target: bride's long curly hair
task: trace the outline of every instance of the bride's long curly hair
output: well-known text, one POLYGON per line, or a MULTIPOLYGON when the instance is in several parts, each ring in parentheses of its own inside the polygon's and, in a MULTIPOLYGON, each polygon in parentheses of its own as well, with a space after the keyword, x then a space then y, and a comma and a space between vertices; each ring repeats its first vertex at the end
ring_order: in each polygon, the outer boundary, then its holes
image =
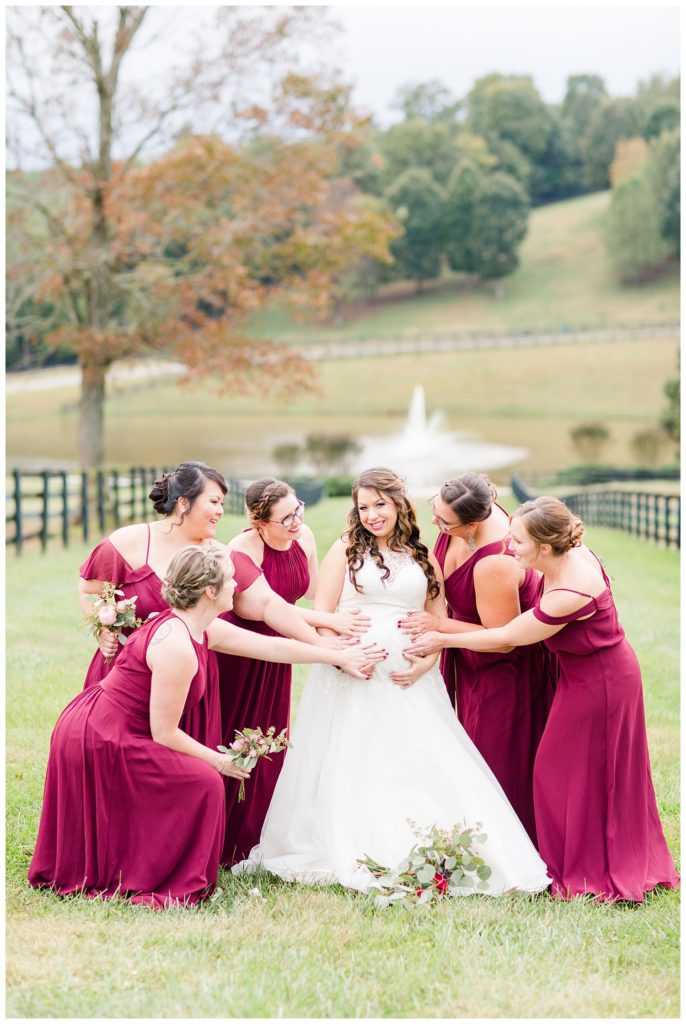
POLYGON ((342 538, 346 543, 346 554, 350 578, 357 592, 363 591, 356 579, 357 572, 361 569, 367 552, 382 571, 382 579, 386 580, 390 575, 390 569, 384 562, 375 537, 361 525, 358 509, 358 494, 361 487, 375 490, 393 503, 398 514, 393 534, 387 543, 390 551, 407 551, 420 566, 427 579, 429 595, 434 598, 440 594, 440 586, 429 558, 428 548, 421 542, 415 512, 407 496, 402 480, 391 470, 377 467, 364 471, 355 481, 352 491, 353 506, 348 515, 348 528, 342 538))

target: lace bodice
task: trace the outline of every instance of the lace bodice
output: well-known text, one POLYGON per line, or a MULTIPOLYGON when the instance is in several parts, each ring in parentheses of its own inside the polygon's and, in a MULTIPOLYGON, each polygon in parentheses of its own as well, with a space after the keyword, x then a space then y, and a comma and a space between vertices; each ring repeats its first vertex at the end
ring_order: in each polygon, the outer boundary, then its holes
POLYGON ((390 576, 383 580, 381 571, 368 553, 365 557, 364 564, 357 573, 356 579, 361 591, 357 591, 347 573, 338 606, 339 610, 346 610, 352 607, 360 607, 373 618, 374 614, 403 613, 423 610, 427 592, 427 580, 420 565, 407 552, 383 552, 383 559, 390 572, 390 576))
MULTIPOLYGON (((386 680, 389 672, 408 668, 409 664, 402 654, 403 649, 409 645, 409 637, 398 629, 398 620, 411 611, 420 611, 424 609, 427 591, 427 581, 421 566, 406 552, 384 552, 384 561, 392 573, 386 580, 382 579, 381 571, 368 554, 363 565, 357 574, 357 582, 363 591, 357 592, 347 573, 338 605, 338 610, 347 610, 357 607, 371 618, 371 625, 361 642, 377 642, 389 652, 388 659, 377 666, 372 678, 374 682, 386 680)), ((340 678, 341 673, 333 673, 340 678)))

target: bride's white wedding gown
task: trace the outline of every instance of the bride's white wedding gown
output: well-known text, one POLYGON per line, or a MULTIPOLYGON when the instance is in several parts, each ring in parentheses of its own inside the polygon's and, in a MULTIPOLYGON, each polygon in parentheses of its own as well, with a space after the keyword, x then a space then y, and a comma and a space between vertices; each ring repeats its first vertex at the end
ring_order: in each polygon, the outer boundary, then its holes
POLYGON ((488 838, 479 851, 492 869, 488 892, 494 895, 509 891, 538 892, 550 885, 545 866, 515 814, 497 780, 456 719, 438 668, 434 667, 409 688, 403 689, 391 681, 388 673, 409 667, 401 652, 410 640, 398 629, 398 620, 409 612, 424 609, 428 582, 421 568, 407 553, 383 553, 392 575, 385 581, 369 555, 356 577, 364 592, 358 594, 346 574, 338 610, 360 607, 371 619, 371 627, 362 642, 375 641, 389 651, 389 658, 377 664, 369 681, 355 679, 328 665, 314 665, 303 690, 292 738, 261 834, 260 844, 233 871, 249 871, 261 866, 286 880, 322 884, 339 883, 362 891, 375 885, 371 873, 356 863, 367 854, 383 865, 395 868, 417 841, 410 821, 421 827, 481 823, 488 838))

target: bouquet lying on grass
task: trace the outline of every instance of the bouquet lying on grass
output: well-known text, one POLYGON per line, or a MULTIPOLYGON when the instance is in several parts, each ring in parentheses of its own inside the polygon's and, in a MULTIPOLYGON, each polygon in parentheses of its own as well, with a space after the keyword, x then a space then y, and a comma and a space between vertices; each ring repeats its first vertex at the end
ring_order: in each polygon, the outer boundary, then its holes
MULTIPOLYGON (((229 748, 218 744, 218 750, 223 753, 229 755, 234 764, 249 771, 254 768, 260 758, 265 758, 271 761, 270 754, 280 752, 293 744, 287 739, 285 729, 275 736, 275 727, 271 726, 265 735, 259 727, 254 729, 246 728, 242 731, 236 730, 236 738, 229 748)), ((238 802, 245 799, 245 782, 241 779, 238 794, 238 802)))
POLYGON ((375 903, 383 909, 393 903, 408 906, 421 905, 459 894, 471 889, 487 891, 491 869, 477 851, 477 845, 485 842, 487 838, 480 823, 473 827, 455 825, 450 831, 434 827, 421 831, 410 821, 418 841, 394 872, 367 856, 357 862, 367 868, 378 881, 379 890, 375 903))
MULTIPOLYGON (((122 628, 134 629, 140 626, 143 620, 137 617, 135 613, 136 596, 125 600, 123 591, 116 589, 116 584, 109 582, 105 582, 101 595, 87 595, 94 599, 93 610, 85 616, 87 628, 97 640, 100 632, 104 627, 115 634, 122 645, 126 642, 126 638, 121 632, 122 628)), ((104 658, 109 665, 113 658, 104 658)))

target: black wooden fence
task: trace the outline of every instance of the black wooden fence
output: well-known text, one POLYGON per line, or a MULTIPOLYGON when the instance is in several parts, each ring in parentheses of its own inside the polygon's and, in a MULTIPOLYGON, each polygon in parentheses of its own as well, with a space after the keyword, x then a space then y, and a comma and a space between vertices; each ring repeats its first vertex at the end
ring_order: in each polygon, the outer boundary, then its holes
MULTIPOLYGON (((567 506, 588 525, 620 529, 641 538, 672 548, 680 548, 680 532, 681 504, 679 495, 619 490, 597 490, 590 489, 559 496, 567 506)), ((511 480, 512 489, 518 500, 523 502, 535 497, 519 477, 513 476, 511 480)))
MULTIPOLYGON (((39 540, 42 551, 46 551, 49 540, 59 538, 66 547, 74 534, 87 543, 94 534, 101 537, 111 528, 137 521, 148 520, 153 513, 148 495, 155 481, 166 469, 154 467, 132 467, 125 469, 102 469, 91 471, 44 470, 37 473, 14 468, 6 477, 6 545, 13 545, 19 555, 25 542, 39 540)), ((227 479, 229 489, 225 501, 225 511, 241 515, 244 508, 244 489, 238 480, 227 479)))

